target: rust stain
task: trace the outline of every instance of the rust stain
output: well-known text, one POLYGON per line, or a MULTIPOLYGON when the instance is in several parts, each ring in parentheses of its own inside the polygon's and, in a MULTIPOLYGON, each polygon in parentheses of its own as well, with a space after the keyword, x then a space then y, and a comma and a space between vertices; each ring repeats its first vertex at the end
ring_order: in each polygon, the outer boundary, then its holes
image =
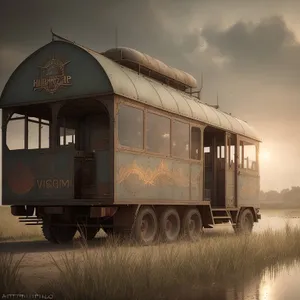
POLYGON ((165 184, 172 183, 178 186, 185 187, 189 187, 190 183, 189 176, 186 176, 180 168, 176 170, 171 171, 164 161, 161 161, 158 167, 154 169, 150 168, 144 168, 140 166, 134 161, 133 163, 127 166, 123 166, 119 168, 117 179, 117 183, 119 184, 125 181, 130 177, 135 175, 141 181, 147 186, 156 186, 158 180, 165 184))

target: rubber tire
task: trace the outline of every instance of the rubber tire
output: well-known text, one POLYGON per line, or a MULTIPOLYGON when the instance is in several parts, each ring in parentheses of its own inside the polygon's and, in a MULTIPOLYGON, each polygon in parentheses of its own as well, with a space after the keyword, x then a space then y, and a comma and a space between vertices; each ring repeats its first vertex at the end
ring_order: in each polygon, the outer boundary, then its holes
POLYGON ((49 221, 47 220, 43 220, 42 229, 43 234, 46 240, 48 240, 50 243, 57 244, 59 243, 56 239, 53 232, 52 228, 49 221))
POLYGON ((202 220, 201 215, 198 209, 194 208, 191 208, 186 210, 182 219, 182 235, 183 237, 187 237, 189 240, 194 241, 198 239, 203 233, 203 224, 202 220), (197 216, 199 224, 198 223, 198 228, 194 234, 190 232, 189 227, 189 221, 193 215, 197 216))
POLYGON ((50 242, 52 243, 59 244, 63 244, 68 243, 72 241, 77 230, 77 228, 73 226, 67 227, 69 226, 52 226, 51 221, 45 220, 43 220, 42 230, 45 238, 50 242))
POLYGON ((167 208, 161 213, 159 221, 160 229, 160 239, 164 242, 174 242, 178 239, 180 232, 181 228, 181 224, 179 215, 176 209, 174 208, 167 208), (176 228, 174 236, 168 236, 166 232, 166 222, 167 220, 172 214, 175 218, 178 225, 178 228, 176 228))
POLYGON ((134 225, 133 232, 134 239, 139 243, 143 244, 144 245, 151 245, 156 239, 158 232, 158 222, 156 214, 153 208, 149 207, 141 207, 138 212, 134 225), (150 215, 153 222, 152 224, 153 230, 152 234, 146 239, 142 236, 142 232, 141 229, 143 220, 146 215, 150 215))
POLYGON ((252 211, 249 209, 245 209, 238 215, 238 219, 236 224, 233 228, 236 234, 251 234, 253 229, 254 223, 254 217, 252 211), (248 224, 245 222, 249 222, 249 224, 248 224))

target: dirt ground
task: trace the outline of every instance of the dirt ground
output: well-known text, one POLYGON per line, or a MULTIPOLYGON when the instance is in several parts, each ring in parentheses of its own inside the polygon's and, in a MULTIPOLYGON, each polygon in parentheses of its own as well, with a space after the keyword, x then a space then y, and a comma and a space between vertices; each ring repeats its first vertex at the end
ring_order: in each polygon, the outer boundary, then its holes
MULTIPOLYGON (((75 254, 75 257, 80 254, 81 245, 78 239, 75 239, 72 245, 59 245, 51 244, 46 241, 8 241, 0 243, 0 253, 10 253, 14 254, 14 259, 17 260, 21 258, 25 254, 20 265, 20 272, 22 276, 22 281, 35 292, 40 286, 48 283, 59 275, 59 271, 52 261, 61 262, 65 254, 75 254)), ((98 249, 105 243, 105 238, 100 237, 88 243, 89 250, 98 249)))

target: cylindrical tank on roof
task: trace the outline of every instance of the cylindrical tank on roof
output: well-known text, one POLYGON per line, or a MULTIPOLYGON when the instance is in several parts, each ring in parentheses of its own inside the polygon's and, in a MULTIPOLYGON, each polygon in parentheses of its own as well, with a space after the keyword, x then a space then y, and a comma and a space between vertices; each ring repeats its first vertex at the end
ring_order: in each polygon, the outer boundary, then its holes
POLYGON ((119 47, 110 49, 101 54, 106 57, 118 63, 155 79, 159 81, 163 82, 180 89, 184 90, 187 88, 197 88, 197 80, 191 75, 185 72, 166 65, 166 64, 162 62, 157 59, 133 49, 125 47, 119 47))

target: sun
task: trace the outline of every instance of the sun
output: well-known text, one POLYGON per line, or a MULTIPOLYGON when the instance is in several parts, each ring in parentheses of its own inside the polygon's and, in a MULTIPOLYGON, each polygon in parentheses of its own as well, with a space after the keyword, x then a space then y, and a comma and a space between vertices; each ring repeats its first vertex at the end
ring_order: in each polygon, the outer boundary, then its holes
POLYGON ((271 154, 270 152, 266 150, 262 150, 259 155, 260 160, 263 162, 269 162, 271 159, 271 154))

